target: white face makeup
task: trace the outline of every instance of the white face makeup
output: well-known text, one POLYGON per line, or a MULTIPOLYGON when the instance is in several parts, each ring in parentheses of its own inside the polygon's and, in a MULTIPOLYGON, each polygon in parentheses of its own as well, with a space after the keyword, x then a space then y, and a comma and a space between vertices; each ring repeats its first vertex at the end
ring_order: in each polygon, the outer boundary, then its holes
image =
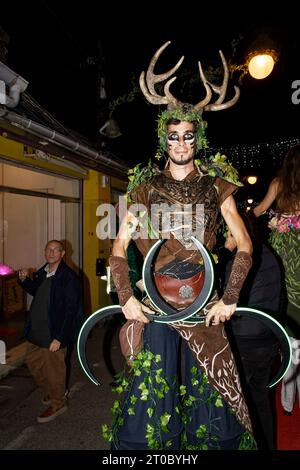
POLYGON ((178 124, 170 124, 168 127, 167 137, 168 149, 168 153, 171 160, 176 164, 180 165, 184 165, 188 163, 193 159, 195 151, 195 133, 194 124, 190 122, 183 121, 178 124))

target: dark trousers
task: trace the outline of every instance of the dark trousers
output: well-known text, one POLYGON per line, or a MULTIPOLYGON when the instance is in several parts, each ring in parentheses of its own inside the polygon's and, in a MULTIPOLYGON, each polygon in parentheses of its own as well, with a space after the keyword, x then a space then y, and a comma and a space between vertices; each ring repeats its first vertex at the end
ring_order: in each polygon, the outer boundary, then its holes
POLYGON ((235 355, 241 378, 243 391, 245 395, 251 418, 255 437, 259 450, 274 450, 276 446, 274 419, 275 409, 274 391, 268 388, 272 372, 272 368, 275 359, 278 355, 278 344, 272 344, 261 347, 257 347, 254 340, 251 347, 248 339, 246 344, 242 338, 235 336, 236 348, 235 355))
MULTIPOLYGON (((171 415, 168 425, 169 432, 162 436, 162 440, 171 441, 170 450, 180 450, 180 436, 184 427, 180 415, 175 410, 180 404, 178 377, 180 374, 179 333, 168 326, 158 323, 151 323, 145 326, 144 337, 145 348, 150 350, 154 355, 158 354, 162 357, 157 367, 163 369, 163 373, 171 387, 169 391, 164 398, 158 398, 154 395, 155 409, 152 421, 159 420, 163 413, 167 413, 171 415)), ((196 437, 197 429, 200 425, 205 425, 213 437, 216 433, 219 437, 218 443, 220 448, 227 449, 236 449, 244 429, 238 422, 235 415, 231 413, 227 404, 222 399, 223 407, 217 407, 206 402, 213 390, 209 384, 206 385, 204 395, 200 397, 192 383, 191 368, 198 366, 190 350, 186 345, 185 356, 185 381, 187 389, 187 398, 190 392, 198 400, 189 410, 190 421, 186 428, 188 445, 194 445, 203 444, 203 440, 196 437)), ((118 440, 112 444, 111 450, 135 450, 140 449, 147 450, 148 446, 145 438, 147 423, 151 422, 147 413, 149 406, 153 406, 152 402, 138 400, 135 406, 135 415, 128 414, 127 410, 132 405, 128 396, 123 413, 124 423, 118 431, 118 440)), ((130 394, 140 398, 141 393, 139 386, 145 377, 143 373, 134 380, 130 394)), ((208 443, 209 448, 213 448, 213 441, 208 443)))

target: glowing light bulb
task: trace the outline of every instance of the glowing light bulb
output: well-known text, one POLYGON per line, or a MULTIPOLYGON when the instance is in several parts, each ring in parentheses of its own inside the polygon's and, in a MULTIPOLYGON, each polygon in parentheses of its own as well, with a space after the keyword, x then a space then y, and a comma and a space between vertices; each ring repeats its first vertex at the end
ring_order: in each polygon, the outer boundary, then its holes
POLYGON ((272 71, 274 66, 274 60, 272 56, 268 54, 258 54, 253 57, 250 61, 248 66, 249 72, 252 77, 256 79, 263 79, 267 77, 272 71))
POLYGON ((247 179, 248 183, 252 185, 256 183, 257 181, 257 177, 255 176, 251 176, 247 177, 247 179))

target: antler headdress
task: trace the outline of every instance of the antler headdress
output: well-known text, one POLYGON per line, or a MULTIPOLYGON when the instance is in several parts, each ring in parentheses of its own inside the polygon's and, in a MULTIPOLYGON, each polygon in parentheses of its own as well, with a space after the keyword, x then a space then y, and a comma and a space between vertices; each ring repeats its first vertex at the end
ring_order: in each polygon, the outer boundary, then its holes
POLYGON ((198 63, 200 77, 206 91, 206 95, 204 99, 194 105, 183 103, 174 97, 170 91, 170 87, 177 77, 169 78, 179 69, 184 59, 183 55, 175 66, 165 73, 158 75, 154 74, 154 68, 161 54, 172 41, 168 41, 159 48, 151 59, 147 72, 142 71, 139 82, 141 90, 148 101, 153 104, 160 105, 167 105, 167 110, 160 114, 158 125, 158 131, 161 147, 165 150, 165 145, 166 124, 167 120, 173 117, 181 120, 194 121, 198 122, 198 135, 196 139, 196 150, 204 146, 206 141, 204 135, 204 130, 206 125, 201 116, 203 111, 216 111, 226 109, 234 105, 238 100, 240 95, 240 91, 238 87, 234 86, 235 92, 235 96, 230 100, 224 103, 229 79, 229 72, 226 60, 221 50, 219 51, 224 69, 224 76, 222 85, 218 86, 208 81, 202 69, 200 61, 198 63), (164 95, 159 95, 155 89, 155 84, 168 80, 164 86, 164 95), (212 91, 219 95, 217 99, 214 103, 210 103, 212 98, 212 91))
MULTIPOLYGON (((177 77, 170 78, 179 68, 184 60, 184 56, 182 56, 175 66, 167 72, 157 75, 154 74, 154 68, 161 54, 172 41, 167 41, 155 53, 150 62, 146 75, 144 71, 141 73, 139 82, 143 94, 150 103, 159 105, 162 104, 168 105, 169 110, 181 108, 185 104, 182 103, 171 94, 170 89, 170 85, 175 81, 177 77), (168 79, 164 87, 164 96, 158 95, 154 88, 156 84, 168 79)), ((231 100, 224 103, 229 77, 229 73, 227 63, 221 50, 219 50, 224 70, 224 76, 222 86, 216 86, 207 80, 202 69, 200 61, 198 63, 200 76, 206 90, 206 97, 201 101, 195 105, 193 105, 193 110, 199 113, 203 111, 216 111, 226 109, 232 106, 238 101, 240 94, 239 88, 234 85, 235 95, 231 100), (209 104, 212 97, 212 90, 220 96, 214 103, 209 104)))

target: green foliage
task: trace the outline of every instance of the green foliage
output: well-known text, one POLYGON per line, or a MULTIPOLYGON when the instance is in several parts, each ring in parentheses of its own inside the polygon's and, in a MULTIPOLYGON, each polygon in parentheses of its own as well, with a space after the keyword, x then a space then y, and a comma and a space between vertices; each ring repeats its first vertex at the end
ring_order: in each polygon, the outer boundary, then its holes
MULTIPOLYGON (((217 390, 213 390, 205 399, 204 395, 209 383, 207 376, 201 372, 195 365, 191 370, 191 383, 196 392, 195 395, 190 395, 183 400, 182 415, 182 420, 184 424, 190 423, 192 419, 192 411, 198 407, 202 403, 207 405, 210 416, 213 405, 218 408, 223 406, 223 404, 221 396, 217 390)), ((218 426, 217 425, 218 418, 214 418, 210 417, 208 424, 200 424, 196 431, 196 436, 200 442, 196 445, 189 445, 187 441, 186 430, 182 434, 181 448, 185 450, 207 450, 211 449, 218 450, 219 448, 218 426)))
POLYGON ((119 106, 123 104, 132 102, 135 98, 140 92, 140 91, 139 87, 135 86, 134 86, 132 90, 128 93, 125 94, 118 97, 114 100, 109 103, 109 118, 112 118, 112 116, 114 112, 119 106))
POLYGON ((289 301, 300 309, 300 229, 291 228, 288 232, 280 232, 275 229, 272 230, 269 238, 270 243, 281 259, 283 263, 285 275, 285 282, 289 301))
POLYGON ((219 152, 214 155, 211 155, 208 159, 203 162, 199 160, 195 160, 195 164, 202 169, 207 171, 209 175, 213 176, 217 176, 222 178, 225 180, 238 186, 244 186, 239 180, 238 170, 236 170, 228 159, 226 155, 223 155, 219 152))
POLYGON ((127 199, 130 203, 131 201, 130 196, 130 192, 135 188, 141 184, 146 182, 149 181, 155 172, 155 166, 154 168, 150 159, 147 166, 143 167, 142 168, 142 163, 137 164, 134 168, 128 170, 128 179, 129 181, 127 189, 127 199))
POLYGON ((161 113, 158 117, 157 126, 157 130, 159 142, 157 151, 156 152, 155 158, 159 160, 167 149, 167 124, 170 119, 177 119, 181 121, 196 122, 197 126, 196 135, 196 153, 201 149, 208 147, 208 143, 205 134, 205 130, 208 124, 202 119, 202 115, 192 109, 185 110, 178 108, 174 110, 166 110, 161 113))
POLYGON ((171 415, 165 412, 162 416, 157 416, 156 411, 157 400, 163 399, 173 386, 173 389, 177 384, 169 384, 162 374, 163 370, 158 365, 161 360, 160 355, 154 355, 151 351, 142 350, 133 362, 129 372, 129 376, 126 377, 125 371, 117 376, 115 381, 116 385, 113 390, 115 392, 125 394, 122 405, 121 406, 119 401, 114 402, 112 409, 114 420, 111 431, 106 424, 102 426, 102 430, 103 438, 109 442, 116 442, 119 428, 123 425, 123 414, 126 408, 128 415, 135 415, 135 406, 139 400, 144 401, 149 401, 149 405, 146 411, 149 418, 145 431, 145 437, 148 443, 149 449, 158 449, 167 448, 171 445, 170 441, 165 442, 164 434, 168 433, 168 425, 171 415), (144 372, 144 379, 138 386, 139 392, 139 396, 131 395, 129 393, 135 378, 141 376, 144 372))
MULTIPOLYGON (((226 156, 218 152, 216 155, 212 155, 206 160, 195 159, 194 163, 196 167, 212 176, 218 176, 238 186, 244 186, 239 180, 238 173, 226 156)), ((147 166, 142 167, 142 163, 137 164, 134 168, 128 170, 128 179, 129 181, 127 189, 127 199, 130 203, 130 192, 140 185, 140 184, 148 182, 158 170, 157 166, 152 164, 151 160, 149 159, 147 166)))
POLYGON ((241 437, 241 438, 238 450, 257 450, 257 445, 255 440, 254 439, 253 435, 249 432, 244 432, 241 437))
MULTIPOLYGON (((102 424, 102 436, 108 442, 118 443, 118 432, 124 423, 124 414, 135 415, 135 407, 139 400, 149 403, 146 412, 149 419, 143 432, 149 449, 157 450, 168 449, 173 442, 167 439, 169 423, 172 417, 170 413, 166 412, 159 416, 156 411, 159 400, 164 398, 169 393, 178 393, 181 398, 180 405, 173 411, 180 415, 183 426, 191 422, 192 418, 191 411, 202 403, 207 404, 210 414, 213 407, 223 407, 223 402, 220 394, 215 390, 205 397, 205 392, 209 383, 207 376, 196 367, 191 368, 191 380, 196 393, 187 397, 185 384, 179 387, 176 379, 171 383, 163 376, 163 369, 158 365, 161 361, 160 355, 155 355, 148 350, 142 350, 133 362, 129 371, 124 371, 116 376, 115 381, 116 385, 113 390, 116 394, 123 395, 123 401, 117 400, 113 403, 112 412, 114 419, 111 429, 107 424, 102 424), (131 394, 135 377, 144 377, 138 388, 139 392, 138 396, 131 394)), ((200 424, 196 431, 196 436, 200 442, 196 445, 188 445, 186 432, 184 429, 181 436, 181 450, 200 450, 219 449, 218 424, 218 418, 211 418, 207 424, 200 424)), ((244 433, 240 445, 240 449, 256 449, 255 442, 250 433, 244 433)))

